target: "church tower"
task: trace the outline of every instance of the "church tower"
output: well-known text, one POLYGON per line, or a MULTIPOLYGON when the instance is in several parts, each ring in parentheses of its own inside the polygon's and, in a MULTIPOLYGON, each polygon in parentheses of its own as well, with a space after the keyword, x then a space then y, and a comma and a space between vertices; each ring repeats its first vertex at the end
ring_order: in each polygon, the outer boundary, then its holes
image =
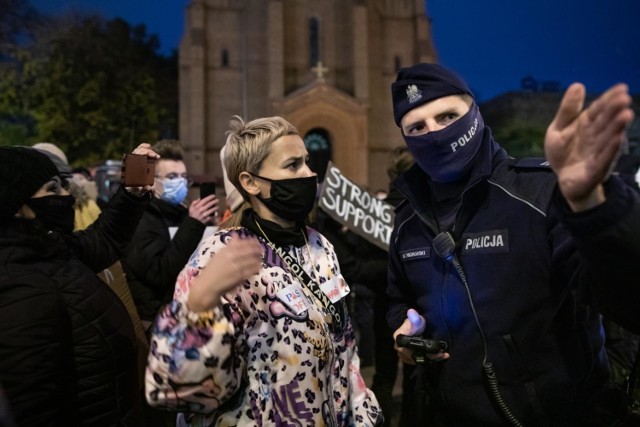
POLYGON ((225 132, 232 115, 239 115, 247 121, 264 116, 280 115, 297 127, 311 156, 311 167, 322 177, 328 160, 333 161, 347 177, 374 190, 388 186, 386 171, 391 150, 404 142, 393 120, 389 88, 399 68, 419 62, 436 62, 436 54, 432 43, 430 25, 426 16, 424 0, 193 0, 187 8, 185 31, 179 50, 180 108, 180 139, 186 148, 188 168, 195 174, 222 176, 219 152, 225 141, 225 132))

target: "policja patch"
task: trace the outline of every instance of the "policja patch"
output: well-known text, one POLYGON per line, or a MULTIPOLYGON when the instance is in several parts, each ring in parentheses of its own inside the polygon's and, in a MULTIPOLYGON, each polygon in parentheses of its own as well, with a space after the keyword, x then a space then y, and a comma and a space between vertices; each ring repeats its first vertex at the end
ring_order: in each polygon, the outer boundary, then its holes
POLYGON ((505 253, 509 252, 508 229, 504 229, 502 230, 492 230, 476 233, 462 234, 462 254, 477 253, 505 253))

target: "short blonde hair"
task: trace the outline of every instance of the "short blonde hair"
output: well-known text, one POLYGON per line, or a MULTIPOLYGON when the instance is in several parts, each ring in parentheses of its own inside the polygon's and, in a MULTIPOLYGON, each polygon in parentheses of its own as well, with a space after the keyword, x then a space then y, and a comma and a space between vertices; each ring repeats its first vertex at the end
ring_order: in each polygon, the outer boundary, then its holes
POLYGON ((245 124, 242 118, 235 115, 230 122, 229 129, 226 133, 227 138, 226 143, 224 165, 229 180, 237 189, 246 201, 250 201, 249 194, 245 191, 240 183, 239 176, 244 171, 254 174, 258 174, 263 161, 269 156, 272 143, 283 136, 292 135, 298 135, 297 129, 283 118, 277 116, 255 119, 245 124))

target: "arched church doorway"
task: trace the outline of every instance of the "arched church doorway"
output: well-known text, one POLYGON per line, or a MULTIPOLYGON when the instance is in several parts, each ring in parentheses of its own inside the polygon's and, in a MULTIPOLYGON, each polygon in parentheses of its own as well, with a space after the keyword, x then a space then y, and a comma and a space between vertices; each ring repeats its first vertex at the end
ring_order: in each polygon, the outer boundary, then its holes
POLYGON ((331 140, 328 130, 321 128, 315 128, 308 131, 304 137, 304 143, 306 148, 309 153, 310 161, 310 169, 318 174, 318 182, 322 182, 325 175, 328 163, 332 157, 332 147, 331 140))

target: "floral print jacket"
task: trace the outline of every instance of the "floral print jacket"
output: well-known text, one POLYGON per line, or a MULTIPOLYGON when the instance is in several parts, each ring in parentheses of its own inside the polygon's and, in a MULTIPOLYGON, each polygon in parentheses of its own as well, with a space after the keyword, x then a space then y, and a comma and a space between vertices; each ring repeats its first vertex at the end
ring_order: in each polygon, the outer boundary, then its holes
MULTIPOLYGON (((376 399, 361 377, 353 330, 348 317, 343 331, 331 332, 328 311, 290 270, 285 261, 260 237, 265 253, 262 270, 222 299, 222 304, 208 313, 195 313, 188 310, 186 302, 191 283, 210 258, 232 238, 252 234, 246 228, 219 231, 202 242, 178 277, 173 302, 164 308, 154 326, 146 376, 146 397, 152 406, 180 411, 178 426, 373 426, 381 424, 383 418, 376 399)), ((308 228, 308 244, 300 249, 292 245, 284 248, 320 286, 324 293, 337 292, 343 297, 349 291, 342 278, 332 245, 318 231, 308 228)))

